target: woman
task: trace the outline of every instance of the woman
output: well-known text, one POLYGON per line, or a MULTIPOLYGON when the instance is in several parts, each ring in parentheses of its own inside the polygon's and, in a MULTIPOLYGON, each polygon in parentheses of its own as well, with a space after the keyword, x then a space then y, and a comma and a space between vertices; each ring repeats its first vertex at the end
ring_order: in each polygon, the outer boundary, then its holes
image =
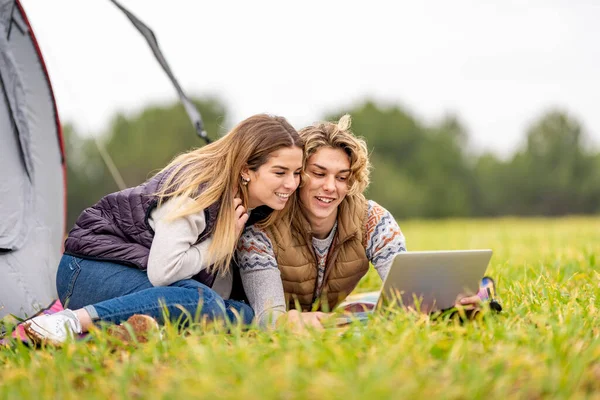
POLYGON ((60 300, 68 309, 56 314, 36 317, 24 323, 29 337, 36 342, 60 343, 77 333, 85 332, 98 321, 119 323, 136 314, 143 314, 163 322, 165 308, 171 321, 179 321, 191 317, 234 320, 238 317, 248 324, 254 314, 247 304, 229 299, 232 278, 230 264, 237 240, 248 218, 248 212, 261 205, 276 210, 260 225, 267 227, 276 220, 298 185, 302 161, 301 139, 296 131, 284 118, 266 115, 255 115, 243 121, 229 133, 214 143, 178 156, 158 174, 141 185, 108 195, 82 213, 65 241, 65 251, 57 271, 57 288, 60 300))
MULTIPOLYGON (((237 253, 243 285, 259 324, 272 327, 280 317, 294 327, 302 328, 307 325, 320 328, 322 319, 328 317, 324 312, 308 312, 314 309, 330 311, 349 294, 368 271, 369 263, 373 264, 382 280, 386 277, 395 254, 406 251, 404 236, 392 215, 374 201, 366 199, 363 193, 368 186, 370 165, 366 143, 350 132, 351 116, 345 115, 336 123, 325 122, 304 128, 299 132, 304 144, 304 161, 302 183, 298 193, 299 211, 293 214, 291 228, 284 220, 271 226, 249 226, 239 241, 237 253)), ((478 303, 478 297, 463 298, 461 304, 478 303)))

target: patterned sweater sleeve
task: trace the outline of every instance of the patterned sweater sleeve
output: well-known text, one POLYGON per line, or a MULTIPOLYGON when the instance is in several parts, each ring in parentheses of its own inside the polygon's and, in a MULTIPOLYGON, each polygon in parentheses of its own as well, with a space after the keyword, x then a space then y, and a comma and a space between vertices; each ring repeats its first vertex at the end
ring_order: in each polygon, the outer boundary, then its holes
POLYGON ((406 250, 405 238, 396 221, 390 212, 372 200, 368 201, 368 216, 366 221, 364 243, 367 257, 377 271, 381 279, 384 280, 388 273, 395 255, 406 250))
POLYGON ((259 228, 253 225, 246 228, 239 241, 236 253, 243 285, 250 304, 255 313, 255 319, 262 327, 273 327, 277 319, 286 312, 286 306, 283 285, 271 242, 267 235, 259 228))

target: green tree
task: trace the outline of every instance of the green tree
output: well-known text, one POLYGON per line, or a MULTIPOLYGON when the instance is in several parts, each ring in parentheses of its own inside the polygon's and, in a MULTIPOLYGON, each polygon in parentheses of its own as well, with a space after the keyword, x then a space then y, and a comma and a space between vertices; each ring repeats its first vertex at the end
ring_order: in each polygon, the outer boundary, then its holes
POLYGON ((594 175, 593 159, 584 150, 582 145, 583 139, 582 127, 577 121, 562 111, 553 110, 546 113, 531 126, 528 131, 526 148, 515 157, 513 164, 515 171, 520 173, 515 177, 519 186, 519 192, 523 195, 524 207, 529 214, 546 215, 560 215, 587 212, 592 211, 585 208, 585 189, 594 175))
POLYGON ((443 217, 469 215, 476 190, 476 185, 472 171, 468 165, 463 149, 468 139, 468 134, 456 116, 447 116, 439 124, 429 127, 421 123, 400 107, 382 107, 373 102, 369 101, 350 110, 346 110, 330 115, 327 120, 336 120, 346 112, 352 115, 352 129, 355 134, 364 136, 371 151, 371 160, 373 168, 368 196, 381 204, 398 217, 443 217))
POLYGON ((67 228, 70 228, 83 209, 92 204, 103 194, 103 182, 107 172, 94 143, 94 139, 89 137, 84 138, 77 132, 73 126, 66 123, 63 127, 63 133, 67 165, 67 228))
MULTIPOLYGON (((111 156, 120 172, 127 186, 132 186, 142 183, 155 172, 165 166, 177 155, 196 147, 201 147, 206 143, 198 137, 183 107, 180 103, 161 106, 154 105, 145 108, 140 114, 130 117, 120 114, 113 119, 108 132, 104 137, 105 148, 111 156)), ((205 128, 214 141, 223 132, 226 114, 224 106, 217 99, 205 99, 194 101, 203 118, 205 128)))
MULTIPOLYGON (((104 148, 127 186, 134 186, 143 182, 173 159, 176 155, 195 147, 204 146, 204 141, 198 137, 183 108, 178 102, 162 106, 148 106, 137 115, 129 116, 120 113, 114 117, 107 131, 96 137, 83 137, 75 132, 73 126, 66 124, 63 128, 66 146, 68 178, 68 228, 72 226, 82 210, 92 205, 106 194, 119 190, 118 186, 100 154, 99 147, 104 148)), ((215 98, 193 100, 203 117, 205 128, 213 140, 225 131, 226 119, 226 111, 224 105, 215 98)))
MULTIPOLYGON (((435 218, 473 216, 530 215, 556 215, 600 212, 600 155, 588 145, 581 124, 562 110, 550 110, 534 121, 527 131, 525 143, 507 162, 490 153, 471 155, 466 150, 469 138, 466 129, 457 116, 449 115, 434 124, 424 124, 400 106, 383 106, 371 100, 328 116, 326 120, 337 120, 344 113, 352 114, 354 134, 365 136, 369 148, 373 169, 367 196, 382 204, 398 218, 435 218)), ((119 189, 97 148, 104 148, 128 187, 144 181, 178 154, 205 144, 196 134, 182 106, 177 103, 161 105, 152 105, 133 115, 118 114, 113 118, 107 131, 96 138, 80 136, 71 125, 64 125, 68 178, 68 219, 70 227, 80 212, 108 193, 119 189)), ((226 108, 215 98, 195 99, 209 133, 214 140, 227 130, 226 108)))

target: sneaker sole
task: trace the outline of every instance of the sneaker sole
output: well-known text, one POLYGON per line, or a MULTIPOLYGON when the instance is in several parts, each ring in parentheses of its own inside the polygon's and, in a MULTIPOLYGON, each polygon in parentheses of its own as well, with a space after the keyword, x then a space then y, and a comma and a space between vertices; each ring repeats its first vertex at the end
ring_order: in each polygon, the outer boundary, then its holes
POLYGON ((33 344, 37 346, 48 345, 59 347, 63 345, 62 342, 55 341, 42 336, 36 331, 31 328, 32 322, 24 322, 23 327, 24 331, 27 337, 33 344))

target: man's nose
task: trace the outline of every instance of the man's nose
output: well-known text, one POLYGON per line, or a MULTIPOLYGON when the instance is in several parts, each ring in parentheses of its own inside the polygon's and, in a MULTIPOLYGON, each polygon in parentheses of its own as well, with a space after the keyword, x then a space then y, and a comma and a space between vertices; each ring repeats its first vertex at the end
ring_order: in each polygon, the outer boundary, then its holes
POLYGON ((324 180, 323 186, 324 190, 328 191, 332 191, 335 190, 335 177, 333 176, 327 176, 324 180))

